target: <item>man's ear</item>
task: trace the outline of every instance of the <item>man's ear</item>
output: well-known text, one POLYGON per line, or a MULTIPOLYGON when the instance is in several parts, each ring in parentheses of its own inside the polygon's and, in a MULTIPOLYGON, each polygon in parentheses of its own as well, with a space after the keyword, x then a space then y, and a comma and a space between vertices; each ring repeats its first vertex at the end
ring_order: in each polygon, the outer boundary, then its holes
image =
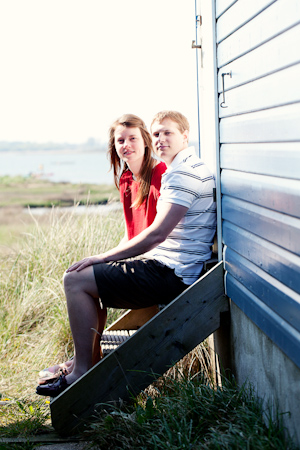
POLYGON ((186 130, 183 132, 184 142, 188 142, 189 138, 189 132, 190 131, 186 130))

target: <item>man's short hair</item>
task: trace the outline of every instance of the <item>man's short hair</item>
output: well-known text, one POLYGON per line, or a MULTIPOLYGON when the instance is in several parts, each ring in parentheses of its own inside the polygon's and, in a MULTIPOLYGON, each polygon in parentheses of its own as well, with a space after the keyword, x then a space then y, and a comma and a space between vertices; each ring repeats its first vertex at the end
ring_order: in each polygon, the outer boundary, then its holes
POLYGON ((166 110, 164 111, 158 112, 154 117, 151 124, 151 129, 154 122, 162 123, 161 122, 165 119, 169 119, 177 123, 179 131, 182 133, 186 130, 190 131, 190 126, 188 121, 186 117, 182 114, 180 112, 174 111, 170 111, 166 110))

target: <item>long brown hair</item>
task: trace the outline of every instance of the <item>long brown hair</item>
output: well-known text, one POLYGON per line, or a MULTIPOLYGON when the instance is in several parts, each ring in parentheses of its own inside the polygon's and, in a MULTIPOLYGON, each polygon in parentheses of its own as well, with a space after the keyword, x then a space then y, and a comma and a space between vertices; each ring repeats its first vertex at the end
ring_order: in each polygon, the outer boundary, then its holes
POLYGON ((113 123, 110 128, 109 131, 108 156, 110 160, 110 165, 113 169, 115 186, 119 189, 119 181, 121 176, 127 169, 126 164, 122 164, 115 147, 115 131, 117 126, 121 125, 127 128, 139 128, 144 142, 145 147, 144 160, 140 172, 138 176, 139 186, 136 200, 132 206, 137 208, 141 205, 149 193, 151 182, 152 170, 155 165, 155 160, 153 157, 153 149, 151 136, 147 129, 145 124, 142 119, 132 114, 124 114, 113 123))

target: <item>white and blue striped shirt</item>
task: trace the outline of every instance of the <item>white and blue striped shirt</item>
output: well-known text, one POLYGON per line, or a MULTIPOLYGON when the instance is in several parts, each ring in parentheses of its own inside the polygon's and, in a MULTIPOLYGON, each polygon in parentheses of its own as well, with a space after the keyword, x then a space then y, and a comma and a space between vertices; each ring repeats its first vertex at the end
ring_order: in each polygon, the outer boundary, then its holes
POLYGON ((185 284, 190 285, 198 279, 203 267, 203 262, 211 258, 211 249, 216 228, 216 205, 214 200, 213 191, 215 185, 214 178, 204 163, 196 155, 193 146, 179 152, 163 175, 157 210, 164 202, 178 204, 189 208, 182 220, 178 223, 166 240, 144 255, 150 257, 175 270, 175 274, 182 279, 185 284))

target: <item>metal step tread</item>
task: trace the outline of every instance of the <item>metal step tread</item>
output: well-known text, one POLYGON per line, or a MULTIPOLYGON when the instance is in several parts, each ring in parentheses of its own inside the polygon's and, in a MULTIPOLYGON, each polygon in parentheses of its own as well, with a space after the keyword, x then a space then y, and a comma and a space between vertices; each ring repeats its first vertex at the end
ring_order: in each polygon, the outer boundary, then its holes
POLYGON ((100 344, 102 351, 104 357, 114 350, 121 344, 124 342, 138 330, 114 330, 112 331, 104 331, 103 335, 102 335, 100 344))

